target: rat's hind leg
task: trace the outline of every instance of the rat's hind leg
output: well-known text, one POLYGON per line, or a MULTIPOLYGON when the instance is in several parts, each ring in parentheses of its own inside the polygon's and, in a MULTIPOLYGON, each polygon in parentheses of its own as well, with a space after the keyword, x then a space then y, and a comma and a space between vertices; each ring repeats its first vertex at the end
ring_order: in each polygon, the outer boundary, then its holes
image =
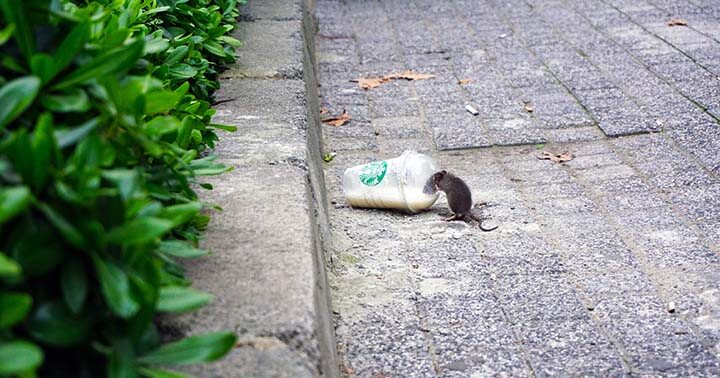
POLYGON ((451 216, 447 218, 443 218, 444 221, 463 220, 464 219, 464 215, 455 213, 451 216))

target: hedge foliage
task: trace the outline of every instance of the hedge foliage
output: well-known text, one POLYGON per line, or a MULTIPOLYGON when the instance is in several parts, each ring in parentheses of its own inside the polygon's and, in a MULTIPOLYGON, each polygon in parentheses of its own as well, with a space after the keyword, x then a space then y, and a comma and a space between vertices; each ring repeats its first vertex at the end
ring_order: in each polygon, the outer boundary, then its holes
POLYGON ((240 43, 227 35, 235 26, 238 0, 0 0, 0 376, 146 377, 173 377, 181 375, 163 369, 170 365, 218 360, 234 346, 236 336, 228 331, 195 336, 163 344, 154 321, 158 313, 192 311, 208 303, 210 295, 192 289, 177 261, 207 255, 197 247, 199 238, 208 221, 195 189, 212 187, 201 180, 202 176, 220 174, 229 170, 205 153, 217 140, 216 130, 233 128, 212 123, 211 95, 218 87, 218 68, 234 60, 234 48, 240 43))

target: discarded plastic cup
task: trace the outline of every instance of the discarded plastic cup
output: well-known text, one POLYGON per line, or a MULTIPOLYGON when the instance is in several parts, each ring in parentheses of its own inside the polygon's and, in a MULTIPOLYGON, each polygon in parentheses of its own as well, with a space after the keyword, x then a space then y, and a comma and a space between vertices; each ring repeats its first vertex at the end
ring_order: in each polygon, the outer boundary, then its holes
POLYGON ((351 206, 369 208, 393 208, 406 210, 415 213, 428 208, 434 204, 439 196, 439 192, 431 194, 423 193, 423 187, 432 174, 439 170, 434 160, 428 156, 412 151, 405 151, 400 157, 356 166, 346 169, 343 176, 342 185, 346 199, 351 206))

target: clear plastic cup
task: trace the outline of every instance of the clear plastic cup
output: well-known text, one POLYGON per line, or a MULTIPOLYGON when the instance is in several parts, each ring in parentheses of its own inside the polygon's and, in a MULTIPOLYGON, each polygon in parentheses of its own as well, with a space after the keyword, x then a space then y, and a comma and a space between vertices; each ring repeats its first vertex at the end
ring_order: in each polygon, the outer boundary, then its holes
POLYGON ((400 157, 356 166, 346 169, 343 176, 342 185, 346 199, 351 206, 367 208, 393 208, 406 210, 415 213, 428 208, 436 202, 440 193, 427 194, 423 192, 423 188, 428 179, 439 170, 434 160, 428 156, 412 151, 405 151, 400 157))

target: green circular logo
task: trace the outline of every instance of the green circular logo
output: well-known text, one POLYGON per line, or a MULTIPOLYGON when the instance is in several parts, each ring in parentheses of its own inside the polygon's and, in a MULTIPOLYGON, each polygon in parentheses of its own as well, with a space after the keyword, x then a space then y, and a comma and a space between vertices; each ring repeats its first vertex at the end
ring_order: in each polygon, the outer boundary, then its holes
POLYGON ((387 171, 387 161, 381 161, 379 162, 374 162, 366 165, 362 168, 359 176, 360 180, 364 185, 369 186, 375 186, 379 184, 383 179, 387 171))

